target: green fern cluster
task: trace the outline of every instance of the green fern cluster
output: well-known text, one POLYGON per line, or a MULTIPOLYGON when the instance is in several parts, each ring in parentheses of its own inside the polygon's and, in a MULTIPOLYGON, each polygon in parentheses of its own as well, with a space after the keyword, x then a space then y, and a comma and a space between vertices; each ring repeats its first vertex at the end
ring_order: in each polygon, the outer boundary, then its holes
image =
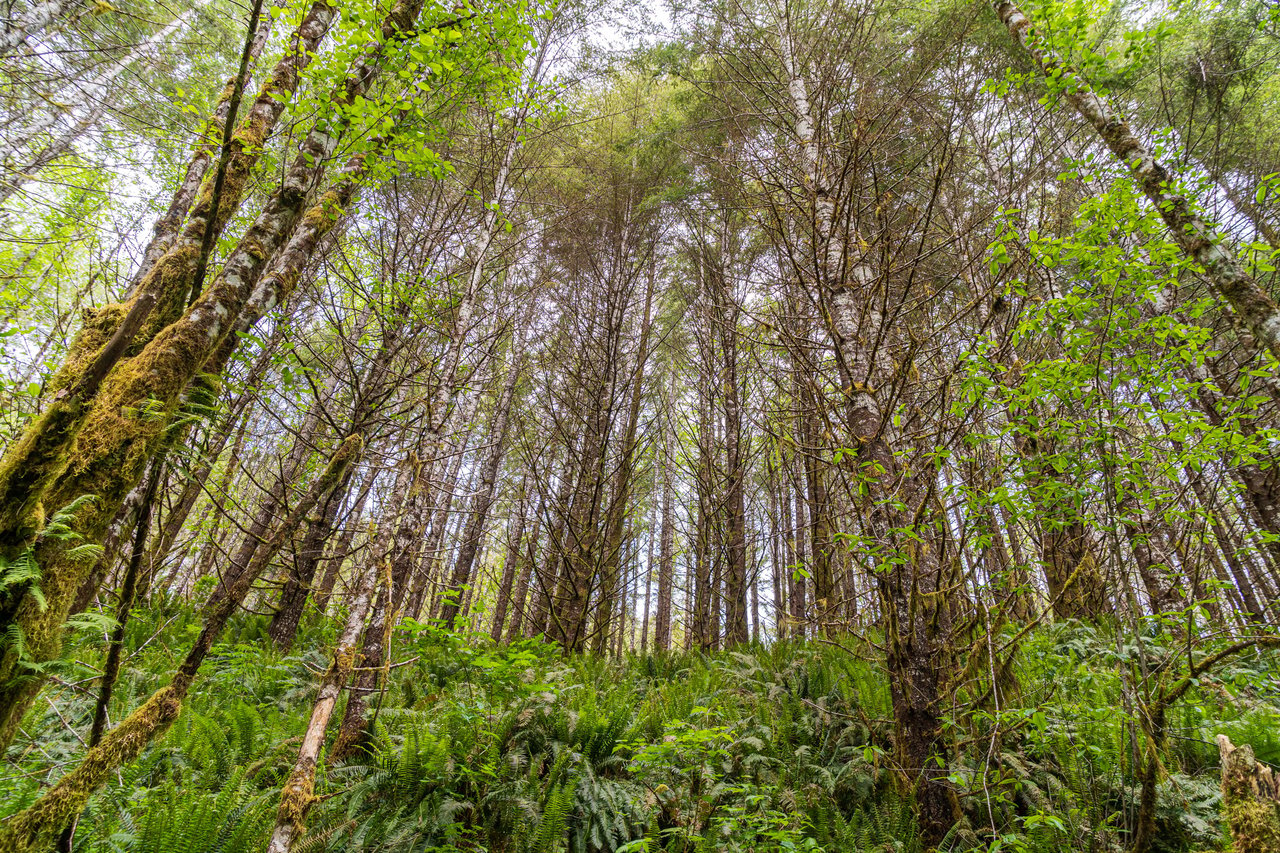
MULTIPOLYGON (((525 643, 502 649, 480 639, 423 630, 412 633, 381 704, 368 748, 344 765, 321 763, 303 850, 528 853, 771 851, 922 850, 910 796, 895 772, 889 691, 873 654, 853 655, 834 645, 785 643, 727 653, 564 658, 551 646, 525 643)), ((1134 758, 1136 724, 1127 648, 1073 625, 1028 636, 1018 667, 1016 701, 950 721, 952 783, 965 819, 941 848, 949 853, 999 848, 1059 853, 1124 847, 1134 818, 1140 780, 1134 758)), ((316 673, 324 666, 331 625, 305 628, 296 655, 282 657, 254 640, 261 620, 245 616, 214 654, 176 726, 92 800, 77 837, 77 850, 236 850, 260 843, 310 711, 316 673)), ((1240 662, 1240 674, 1205 680, 1169 715, 1169 741, 1158 791, 1158 853, 1211 849, 1222 842, 1215 752, 1205 741, 1220 729, 1264 752, 1276 746, 1275 662, 1265 656, 1240 662)), ((93 696, 69 680, 23 727, 45 733, 37 749, 30 740, 11 752, 12 772, 0 777, 0 813, 20 809, 80 756, 75 730, 87 726, 93 696)), ((111 718, 118 717, 166 676, 200 624, 195 614, 162 600, 131 621, 130 648, 111 718)), ((86 629, 72 636, 67 655, 85 662, 80 677, 90 683, 101 634, 86 629)))

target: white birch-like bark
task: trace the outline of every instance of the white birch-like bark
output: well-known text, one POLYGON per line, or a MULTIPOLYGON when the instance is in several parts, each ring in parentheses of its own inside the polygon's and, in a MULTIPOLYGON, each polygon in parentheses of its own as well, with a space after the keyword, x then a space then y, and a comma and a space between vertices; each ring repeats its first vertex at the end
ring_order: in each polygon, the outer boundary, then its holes
MULTIPOLYGON (((200 0, 197 4, 179 14, 167 25, 136 46, 125 55, 88 79, 69 84, 53 96, 49 107, 24 128, 10 135, 0 150, 0 164, 8 165, 20 159, 20 154, 65 119, 70 120, 70 128, 48 144, 49 148, 67 150, 109 108, 111 87, 134 64, 153 57, 161 46, 170 42, 175 34, 186 26, 197 11, 207 5, 210 0, 200 0)), ((6 176, 0 188, 6 191, 0 202, 31 174, 17 169, 6 176)))
POLYGON ((37 35, 56 19, 79 4, 80 0, 45 0, 35 3, 20 20, 10 29, 0 34, 0 58, 10 55, 27 42, 28 38, 37 35))

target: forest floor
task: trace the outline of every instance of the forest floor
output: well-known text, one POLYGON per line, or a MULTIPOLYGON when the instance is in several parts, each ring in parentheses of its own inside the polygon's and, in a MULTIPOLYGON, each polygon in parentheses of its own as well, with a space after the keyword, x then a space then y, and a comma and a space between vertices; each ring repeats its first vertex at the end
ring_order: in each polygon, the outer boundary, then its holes
MULTIPOLYGON (((411 622, 398 634, 395 666, 380 697, 374 735, 356 760, 319 770, 318 801, 299 849, 439 851, 921 851, 910 802, 899 795, 891 762, 890 694, 882 670, 864 641, 786 642, 727 652, 565 658, 555 646, 530 640, 505 648, 411 622)), ((1046 851, 1124 849, 1138 805, 1141 734, 1134 709, 1144 701, 1132 657, 1159 653, 1159 637, 1124 638, 1073 623, 1040 630, 1025 640, 996 706, 952 716, 947 734, 957 753, 949 772, 967 820, 940 849, 1046 851)), ((75 849, 89 851, 232 851, 262 849, 334 638, 318 623, 306 629, 293 656, 268 652, 261 617, 245 616, 212 656, 176 727, 93 798, 79 826, 75 849)), ((1158 799, 1155 851, 1202 851, 1225 848, 1215 734, 1252 746, 1262 761, 1280 763, 1280 687, 1273 655, 1252 651, 1206 678, 1171 710, 1158 799)), ((78 760, 94 700, 93 682, 102 635, 84 628, 67 651, 47 701, 30 713, 0 772, 0 817, 20 809, 78 760)), ((115 721, 164 681, 199 630, 198 613, 176 606, 144 611, 129 624, 129 656, 112 706, 115 721)), ((969 698, 956 690, 957 709, 969 698)))

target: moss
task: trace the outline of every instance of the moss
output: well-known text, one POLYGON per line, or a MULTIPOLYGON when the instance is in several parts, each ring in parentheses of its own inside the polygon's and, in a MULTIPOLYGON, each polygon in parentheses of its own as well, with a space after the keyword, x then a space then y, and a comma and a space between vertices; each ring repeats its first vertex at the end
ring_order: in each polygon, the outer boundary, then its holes
MULTIPOLYGON (((0 460, 0 556, 10 560, 29 546, 43 525, 46 506, 59 507, 71 501, 57 503, 46 499, 46 495, 54 483, 68 468, 71 458, 70 449, 85 423, 83 404, 78 399, 64 397, 53 401, 0 460)), ((8 614, 9 608, 0 608, 0 613, 8 614)))
POLYGON ((277 814, 278 823, 291 825, 297 835, 302 832, 306 815, 314 801, 314 780, 316 764, 313 759, 307 758, 300 760, 291 773, 289 778, 282 790, 281 798, 277 814))
POLYGON ((1223 734, 1217 738, 1222 760, 1223 807, 1233 841, 1233 850, 1237 853, 1280 853, 1280 787, 1270 769, 1257 763, 1251 747, 1245 744, 1235 748, 1223 734))
MULTIPOLYGON (((58 424, 44 424, 45 419, 57 416, 62 410, 54 405, 37 423, 37 436, 52 448, 32 471, 40 472, 39 492, 46 507, 63 507, 84 495, 96 495, 100 499, 77 516, 77 531, 90 543, 100 540, 125 495, 139 482, 147 463, 159 447, 183 390, 207 357, 210 343, 203 326, 185 321, 166 328, 137 357, 120 362, 108 376, 85 416, 70 410, 58 424)), ((90 567, 69 558, 57 542, 38 543, 35 557, 42 570, 41 586, 45 607, 28 595, 18 605, 12 617, 25 638, 31 656, 37 660, 51 660, 60 651, 62 630, 71 604, 90 567)), ((0 706, 7 718, 21 717, 30 701, 20 699, 11 669, 0 662, 0 706)), ((22 520, 34 517, 30 501, 25 501, 22 520)), ((7 728, 4 718, 0 718, 0 738, 7 728)), ((24 469, 23 477, 36 476, 24 469)))
POLYGON ((101 348, 111 339, 129 309, 126 304, 112 303, 101 307, 85 309, 82 314, 82 326, 72 343, 58 371, 50 381, 49 388, 54 392, 71 386, 88 366, 101 348))
POLYGON ((301 225, 305 228, 313 228, 321 234, 327 233, 339 219, 344 211, 344 207, 341 196, 332 190, 327 192, 303 214, 301 225))
POLYGON ((89 798, 112 773, 135 758, 148 745, 171 725, 181 710, 181 694, 170 685, 158 691, 145 703, 106 735, 100 744, 90 750, 77 768, 69 773, 30 807, 14 815, 0 827, 0 853, 13 853, 46 846, 74 816, 81 812, 89 798))

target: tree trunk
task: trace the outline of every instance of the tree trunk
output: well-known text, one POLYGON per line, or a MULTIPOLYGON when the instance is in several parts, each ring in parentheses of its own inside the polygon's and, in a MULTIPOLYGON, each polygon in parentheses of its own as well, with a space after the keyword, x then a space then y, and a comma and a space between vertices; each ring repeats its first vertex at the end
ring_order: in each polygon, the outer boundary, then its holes
POLYGON ((1193 204, 1181 191, 1179 180, 1136 136, 1126 121, 1095 93, 1086 81, 1060 59, 1036 32, 1030 20, 1010 0, 994 0, 993 9, 1016 41, 1024 47, 1065 98, 1094 129, 1119 162, 1126 166, 1185 254, 1201 266, 1210 285, 1234 310, 1242 323, 1259 343, 1280 358, 1280 309, 1224 244, 1224 237, 1196 214, 1193 204))
MULTIPOLYGON (((513 586, 516 582, 517 566, 521 564, 522 542, 527 513, 526 498, 527 476, 521 480, 517 496, 514 500, 516 511, 514 522, 508 529, 508 538, 502 575, 497 592, 490 632, 491 639, 496 643, 501 641, 507 618, 508 610, 512 608, 513 586)), ((521 604, 515 604, 515 609, 519 610, 521 604)), ((527 574, 524 575, 527 590, 527 574)), ((522 570, 528 567, 526 562, 522 570)))
POLYGON ((0 58, 10 55, 26 44, 26 40, 30 37, 38 35, 51 23, 79 6, 82 0, 38 0, 26 10, 26 14, 19 20, 12 22, 0 35, 0 58))
POLYGON ((298 758, 283 788, 277 814, 277 822, 267 846, 268 853, 289 853, 303 833, 306 815, 316 800, 314 786, 317 764, 332 713, 356 663, 358 642, 369 610, 371 597, 371 572, 366 571, 351 605, 343 631, 336 645, 331 665, 322 678, 309 722, 303 736, 298 758))
MULTIPOLYGON (((900 464, 894 448, 900 437, 877 391, 894 388, 897 372, 886 347, 869 346, 886 327, 877 302, 879 273, 868 265, 868 252, 855 259, 846 253, 846 242, 836 223, 836 200, 831 196, 820 158, 805 77, 800 72, 789 26, 781 22, 782 59, 796 116, 796 133, 803 155, 805 185, 812 207, 813 242, 817 263, 814 275, 844 392, 846 425, 867 495, 862 517, 877 551, 871 556, 891 560, 875 578, 885 616, 886 659, 895 727, 895 751, 902 778, 913 792, 924 843, 937 844, 953 826, 960 808, 947 782, 949 758, 943 727, 943 689, 949 626, 947 579, 935 520, 930 511, 934 464, 921 458, 911 471, 900 464)), ((854 234, 854 246, 862 239, 854 234)))
POLYGON ((509 421, 516 388, 523 368, 522 330, 516 329, 506 377, 501 393, 495 404, 494 418, 489 435, 489 452, 481 469, 479 486, 473 498, 468 521, 445 598, 442 603, 440 621, 447 630, 453 630, 459 611, 459 602, 464 586, 473 582, 473 567, 494 498, 498 472, 504 456, 509 421))

